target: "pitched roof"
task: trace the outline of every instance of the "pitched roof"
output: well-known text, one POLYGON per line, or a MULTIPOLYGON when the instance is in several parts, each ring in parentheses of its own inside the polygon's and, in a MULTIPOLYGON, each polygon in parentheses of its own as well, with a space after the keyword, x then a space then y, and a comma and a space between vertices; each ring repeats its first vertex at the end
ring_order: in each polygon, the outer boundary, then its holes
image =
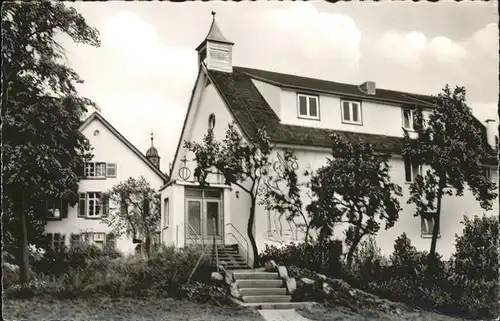
POLYGON ((80 131, 84 130, 90 123, 96 119, 98 120, 112 133, 123 143, 135 154, 151 169, 165 182, 168 181, 168 177, 149 161, 135 146, 131 143, 98 112, 94 112, 84 121, 80 127, 80 131))
POLYGON ((431 96, 405 92, 377 88, 375 95, 370 95, 360 91, 358 85, 335 82, 299 76, 243 67, 233 67, 237 71, 248 75, 253 78, 279 86, 327 93, 356 98, 372 100, 381 100, 387 102, 399 103, 413 105, 417 104, 426 107, 433 107, 434 100, 431 96))
MULTIPOLYGON (((278 143, 322 147, 331 147, 330 134, 335 133, 352 141, 360 140, 371 143, 376 150, 387 153, 400 153, 405 141, 400 137, 335 130, 284 124, 281 123, 279 118, 252 82, 253 78, 281 86, 322 91, 350 97, 355 96, 366 99, 378 99, 383 101, 431 107, 432 96, 418 95, 390 90, 378 89, 376 96, 366 95, 359 91, 356 85, 351 85, 265 71, 240 67, 234 67, 232 73, 209 70, 208 76, 221 95, 233 116, 243 131, 248 137, 252 137, 259 128, 265 127, 271 141, 278 143)), ((478 121, 484 134, 486 128, 478 121)), ((492 162, 496 163, 496 157, 492 162)))
POLYGON ((215 20, 215 13, 213 12, 213 19, 208 33, 204 41, 195 49, 197 50, 205 44, 207 40, 215 42, 231 44, 235 44, 234 43, 228 40, 222 33, 215 20))

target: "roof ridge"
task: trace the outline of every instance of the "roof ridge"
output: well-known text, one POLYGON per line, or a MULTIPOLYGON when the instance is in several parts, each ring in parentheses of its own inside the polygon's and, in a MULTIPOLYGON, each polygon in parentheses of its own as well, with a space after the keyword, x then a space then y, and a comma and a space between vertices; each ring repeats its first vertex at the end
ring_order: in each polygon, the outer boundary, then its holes
MULTIPOLYGON (((339 85, 354 86, 358 87, 360 84, 356 84, 344 82, 334 81, 322 78, 315 78, 307 76, 300 75, 295 73, 284 73, 276 71, 260 69, 240 66, 234 66, 233 68, 241 72, 249 74, 255 76, 266 78, 264 75, 256 75, 252 72, 260 72, 273 74, 279 76, 284 76, 296 78, 301 78, 307 80, 319 81, 321 82, 339 85)), ((377 88, 377 91, 383 91, 393 93, 398 93, 408 95, 413 95, 426 98, 433 99, 432 95, 426 94, 412 93, 412 92, 381 88, 377 88)), ((409 97, 407 98, 418 99, 417 97, 409 97)))
POLYGON ((79 129, 81 133, 94 119, 97 119, 103 123, 103 125, 135 154, 164 181, 168 181, 168 178, 160 169, 153 165, 139 149, 135 146, 125 137, 98 111, 94 111, 81 125, 79 129))

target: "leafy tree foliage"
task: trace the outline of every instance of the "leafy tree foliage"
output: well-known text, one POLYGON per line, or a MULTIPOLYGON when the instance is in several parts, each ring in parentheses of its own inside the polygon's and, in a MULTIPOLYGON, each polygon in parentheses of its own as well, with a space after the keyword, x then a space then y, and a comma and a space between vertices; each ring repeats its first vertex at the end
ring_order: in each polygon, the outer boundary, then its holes
POLYGON ((453 91, 447 86, 435 98, 435 107, 427 120, 424 119, 421 107, 415 110, 414 130, 418 135, 416 139, 411 138, 407 130, 404 130, 405 140, 405 146, 402 153, 405 158, 412 163, 429 167, 424 175, 417 175, 410 187, 410 196, 408 203, 416 204, 417 210, 414 216, 420 216, 430 212, 434 213, 434 226, 429 257, 435 256, 437 239, 439 232, 443 196, 463 196, 465 185, 468 186, 483 209, 487 210, 491 209, 491 201, 496 198, 495 185, 484 174, 484 162, 492 157, 491 151, 485 142, 476 120, 466 102, 466 91, 464 87, 456 87, 453 91))
MULTIPOLYGON (((298 217, 302 218, 302 222, 296 224, 298 228, 305 228, 305 241, 307 245, 310 240, 310 229, 309 220, 307 216, 307 212, 301 197, 306 194, 312 199, 307 186, 309 182, 299 182, 297 157, 291 150, 286 150, 283 155, 273 166, 274 171, 269 171, 269 177, 264 181, 263 188, 263 196, 261 203, 267 210, 279 213, 279 218, 285 215, 287 221, 294 221, 298 217)), ((307 170, 304 173, 306 177, 311 175, 307 170)))
POLYGON ((13 224, 5 227, 11 235, 11 239, 19 240, 21 252, 21 281, 26 282, 29 277, 27 218, 26 212, 30 211, 30 226, 33 220, 43 220, 44 211, 39 210, 47 197, 65 198, 72 204, 77 203, 77 191, 78 175, 82 172, 84 160, 90 157, 90 147, 79 131, 80 120, 89 105, 94 105, 90 100, 78 96, 75 85, 82 82, 79 76, 65 64, 64 48, 56 41, 56 36, 62 34, 67 36, 77 43, 99 46, 98 31, 88 26, 84 18, 73 9, 61 2, 39 1, 30 2, 12 1, 2 5, 2 112, 2 158, 4 214, 8 216, 13 224), (19 231, 11 230, 15 226, 19 226, 19 231))
POLYGON ((159 193, 154 189, 150 185, 142 175, 137 179, 131 178, 114 186, 108 193, 109 213, 107 217, 103 218, 103 222, 109 225, 117 236, 127 235, 142 241, 141 248, 145 250, 144 254, 149 258, 152 251, 152 242, 154 234, 159 226, 161 215, 161 203, 159 193))
POLYGON ((258 130, 253 137, 250 137, 248 143, 237 130, 234 124, 230 124, 226 131, 226 136, 224 140, 220 142, 216 141, 212 130, 209 130, 201 143, 193 142, 185 142, 184 148, 194 153, 197 164, 194 173, 195 178, 199 181, 201 186, 208 185, 207 178, 208 174, 216 174, 221 173, 225 179, 226 184, 234 185, 238 187, 249 195, 251 202, 250 211, 247 226, 247 234, 251 244, 254 258, 254 264, 258 264, 258 251, 253 233, 256 205, 260 187, 264 178, 268 173, 270 163, 270 159, 271 148, 268 137, 264 129, 258 130))
POLYGON ((310 226, 319 229, 319 241, 326 240, 333 235, 335 224, 344 223, 350 224, 346 232, 346 243, 349 248, 347 255, 347 265, 351 266, 354 253, 361 240, 367 235, 375 235, 380 229, 380 221, 385 222, 385 228, 388 229, 394 225, 401 209, 397 197, 402 195, 400 186, 393 184, 390 180, 388 160, 389 156, 376 154, 371 145, 360 142, 352 143, 333 133, 332 138, 332 157, 327 159, 327 164, 320 168, 313 176, 311 180, 311 189, 315 199, 307 206, 311 219, 310 226))
POLYGON ((462 235, 455 235, 456 240, 455 244, 456 250, 452 257, 455 273, 463 277, 463 283, 480 279, 491 282, 498 282, 499 262, 499 220, 497 216, 475 216, 472 218, 464 217, 462 224, 464 224, 464 229, 462 235))

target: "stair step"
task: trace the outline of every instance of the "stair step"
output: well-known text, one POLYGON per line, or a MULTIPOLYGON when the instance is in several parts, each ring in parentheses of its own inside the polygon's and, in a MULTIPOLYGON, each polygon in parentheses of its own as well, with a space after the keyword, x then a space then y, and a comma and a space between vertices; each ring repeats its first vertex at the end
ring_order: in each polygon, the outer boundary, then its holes
MULTIPOLYGON (((219 261, 234 261, 247 262, 244 259, 235 257, 228 257, 226 258, 218 258, 219 261)), ((213 258, 213 260, 216 260, 216 258, 213 258)))
POLYGON ((244 270, 251 268, 248 265, 244 264, 220 264, 227 270, 231 270, 246 269, 244 270))
POLYGON ((247 288, 279 288, 283 286, 283 280, 277 279, 278 280, 264 279, 238 279, 240 280, 236 280, 237 284, 240 289, 247 288))
POLYGON ((234 277, 236 280, 241 279, 263 279, 267 280, 272 279, 279 279, 279 274, 276 272, 237 272, 239 273, 234 273, 234 277))
POLYGON ((241 287, 240 292, 242 296, 260 296, 265 295, 263 296, 270 295, 278 295, 278 296, 282 295, 286 295, 287 289, 285 288, 242 288, 241 287))
POLYGON ((258 309, 295 309, 308 306, 313 306, 316 304, 313 302, 294 302, 272 303, 245 303, 237 299, 230 297, 230 300, 234 302, 236 304, 240 306, 249 308, 258 309))
POLYGON ((289 295, 258 295, 254 296, 244 296, 242 297, 242 301, 248 303, 275 303, 290 302, 291 300, 291 296, 289 295))

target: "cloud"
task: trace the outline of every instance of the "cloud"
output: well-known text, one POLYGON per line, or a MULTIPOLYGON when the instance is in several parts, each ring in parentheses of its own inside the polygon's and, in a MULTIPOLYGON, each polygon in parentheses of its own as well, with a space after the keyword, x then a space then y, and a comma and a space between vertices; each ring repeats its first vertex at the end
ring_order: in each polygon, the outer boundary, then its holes
POLYGON ((181 131, 190 92, 197 73, 197 56, 196 51, 167 45, 160 40, 157 29, 134 12, 126 11, 119 11, 94 24, 99 31, 102 44, 100 48, 81 47, 68 42, 67 47, 71 55, 71 64, 87 83, 79 88, 81 94, 95 100, 100 107, 103 115, 138 148, 144 151, 149 145, 149 130, 155 131, 155 142, 160 153, 169 162, 181 131))
POLYGON ((423 67, 424 59, 428 59, 435 60, 442 63, 456 63, 467 56, 467 50, 461 45, 444 36, 437 36, 429 40, 423 33, 419 32, 400 33, 393 31, 388 31, 380 39, 377 46, 379 55, 405 65, 411 68, 419 69, 423 67))
POLYGON ((311 2, 295 2, 280 6, 276 9, 263 11, 257 18, 254 23, 258 27, 251 32, 255 34, 261 34, 262 37, 251 37, 243 38, 235 44, 235 48, 242 46, 247 50, 252 50, 253 54, 250 64, 258 68, 266 68, 289 73, 290 65, 294 66, 294 72, 300 74, 326 78, 330 78, 333 73, 343 71, 347 74, 358 69, 358 61, 361 57, 360 45, 361 41, 361 32, 357 27, 354 20, 350 16, 336 13, 320 12, 311 2), (342 61, 340 66, 331 62, 342 61))
POLYGON ((419 32, 411 32, 404 34, 392 31, 391 31, 384 34, 380 40, 379 44, 376 48, 378 49, 378 53, 386 57, 399 63, 408 65, 408 67, 420 68, 422 64, 420 56, 425 49, 427 41, 427 37, 423 34, 419 32))

